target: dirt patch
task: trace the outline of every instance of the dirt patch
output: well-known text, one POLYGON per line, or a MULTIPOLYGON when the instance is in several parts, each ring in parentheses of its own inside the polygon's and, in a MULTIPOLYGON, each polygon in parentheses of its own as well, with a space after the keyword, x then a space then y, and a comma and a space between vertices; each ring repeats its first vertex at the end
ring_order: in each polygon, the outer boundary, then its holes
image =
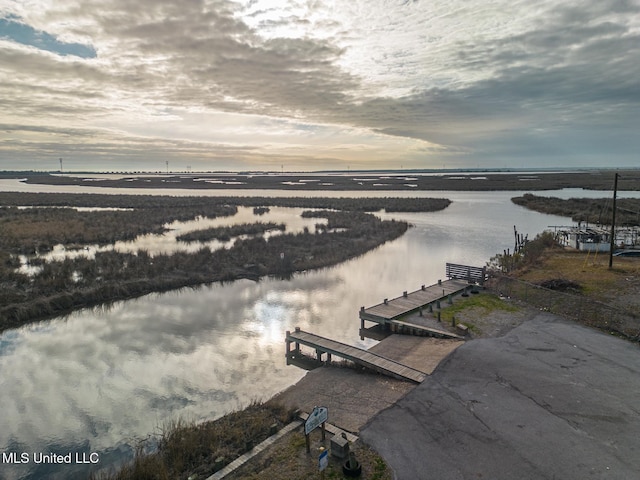
MULTIPOLYGON (((492 338, 502 336, 528 319, 533 317, 537 311, 526 306, 520 305, 516 311, 510 311, 496 310, 489 312, 480 307, 470 307, 456 314, 456 321, 469 327, 470 333, 470 338, 492 338)), ((508 298, 503 301, 513 304, 508 298)))
POLYGON ((542 282, 540 284, 543 288, 547 288, 553 290, 565 292, 574 292, 579 293, 581 290, 581 286, 576 282, 570 280, 564 279, 550 279, 542 282))

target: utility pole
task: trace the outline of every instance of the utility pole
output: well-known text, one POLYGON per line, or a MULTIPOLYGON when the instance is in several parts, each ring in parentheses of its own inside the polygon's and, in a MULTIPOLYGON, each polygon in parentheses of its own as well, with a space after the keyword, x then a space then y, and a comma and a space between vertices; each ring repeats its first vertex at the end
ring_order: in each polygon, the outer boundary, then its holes
POLYGON ((62 158, 59 158, 60 168, 60 173, 63 173, 63 162, 62 158))
POLYGON ((614 187, 612 208, 613 208, 612 216, 611 233, 610 242, 609 265, 609 269, 611 269, 613 264, 613 256, 615 244, 615 234, 616 214, 616 210, 617 188, 619 175, 616 171, 614 178, 614 187))

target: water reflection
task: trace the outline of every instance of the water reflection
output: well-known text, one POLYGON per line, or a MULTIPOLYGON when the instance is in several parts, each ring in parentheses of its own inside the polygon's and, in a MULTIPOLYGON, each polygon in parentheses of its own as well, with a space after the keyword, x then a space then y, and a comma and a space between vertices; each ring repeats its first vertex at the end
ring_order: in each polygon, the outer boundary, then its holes
MULTIPOLYGON (((359 339, 358 309, 442 279, 446 261, 484 265, 489 257, 513 245, 513 226, 532 237, 550 225, 569 222, 566 218, 538 214, 513 205, 509 200, 513 193, 458 193, 453 204, 442 212, 379 215, 407 220, 416 226, 402 237, 360 257, 331 268, 296 275, 290 280, 264 279, 257 283, 246 280, 158 294, 113 304, 109 308, 81 311, 65 317, 0 334, 0 404, 5 409, 0 420, 0 450, 36 452, 71 449, 101 453, 101 467, 131 452, 135 439, 156 431, 167 419, 179 417, 197 419, 216 417, 258 398, 268 397, 292 384, 305 373, 300 369, 286 366, 284 354, 284 332, 296 326, 349 343, 366 347, 373 341, 359 339)), ((0 465, 1 478, 43 478, 43 467, 4 465, 0 465)), ((59 470, 59 478, 72 478, 67 468, 59 470)))
POLYGON ((251 207, 238 207, 237 213, 231 216, 212 218, 200 217, 187 221, 175 221, 164 225, 168 231, 162 234, 149 234, 141 235, 130 241, 119 241, 110 245, 88 245, 78 249, 67 248, 63 245, 55 245, 51 251, 30 256, 23 255, 19 256, 20 266, 17 271, 30 276, 38 274, 42 269, 39 265, 32 265, 33 260, 37 259, 46 262, 59 261, 81 257, 91 259, 95 258, 96 253, 108 251, 115 251, 123 253, 135 253, 142 250, 147 252, 151 256, 181 252, 194 253, 205 247, 213 251, 218 249, 231 247, 238 238, 245 238, 249 235, 234 237, 227 241, 212 240, 205 242, 196 241, 190 242, 180 241, 177 237, 186 233, 210 228, 235 225, 244 223, 269 222, 286 225, 286 231, 274 230, 267 231, 259 235, 265 238, 286 233, 300 233, 306 229, 311 233, 315 233, 317 225, 326 225, 328 220, 321 218, 305 218, 301 216, 304 208, 270 207, 268 212, 261 215, 256 215, 251 207))

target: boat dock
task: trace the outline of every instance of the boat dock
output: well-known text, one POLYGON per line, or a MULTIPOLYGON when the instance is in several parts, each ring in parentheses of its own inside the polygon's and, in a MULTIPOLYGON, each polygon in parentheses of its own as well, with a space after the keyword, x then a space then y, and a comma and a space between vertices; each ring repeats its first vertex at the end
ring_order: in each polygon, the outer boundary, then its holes
POLYGON ((400 318, 416 311, 420 312, 424 309, 433 310, 434 307, 439 309, 442 301, 451 302, 452 296, 464 293, 473 287, 468 281, 457 279, 449 279, 427 287, 423 285, 420 290, 412 292, 403 292, 402 296, 391 299, 386 299, 381 303, 368 308, 361 307, 359 315, 361 322, 361 330, 365 330, 365 321, 373 322, 379 324, 386 329, 394 330, 405 328, 413 329, 423 334, 439 337, 461 339, 459 335, 442 330, 410 323, 400 320, 400 318))
POLYGON ((294 332, 286 331, 286 351, 287 359, 301 355, 300 345, 307 346, 316 350, 317 361, 321 362, 323 353, 327 355, 327 361, 331 361, 332 354, 379 372, 403 380, 408 380, 419 384, 427 377, 426 373, 369 351, 307 332, 296 328, 294 332), (295 344, 295 349, 291 350, 291 343, 295 344))
MULTIPOLYGON (((360 336, 382 340, 392 333, 406 333, 411 335, 435 337, 455 341, 463 341, 469 329, 463 325, 457 325, 454 317, 450 329, 441 323, 441 301, 453 304, 453 297, 459 294, 467 297, 469 292, 478 294, 478 285, 483 285, 486 278, 485 268, 446 263, 446 274, 449 279, 427 287, 423 285, 419 290, 410 293, 405 291, 402 296, 390 300, 386 299, 381 303, 368 308, 361 307, 359 316, 361 321, 360 336), (375 326, 365 329, 365 321, 374 322, 375 326), (429 315, 423 315, 425 308, 429 315)), ((324 364, 322 356, 326 354, 326 362, 330 363, 333 355, 399 379, 420 383, 425 379, 428 373, 382 355, 304 331, 297 327, 294 332, 286 331, 286 352, 287 364, 294 364, 306 369, 311 369, 324 364), (300 349, 301 345, 314 349, 316 353, 315 358, 303 354, 300 349), (291 343, 295 344, 295 349, 291 348, 291 343)))

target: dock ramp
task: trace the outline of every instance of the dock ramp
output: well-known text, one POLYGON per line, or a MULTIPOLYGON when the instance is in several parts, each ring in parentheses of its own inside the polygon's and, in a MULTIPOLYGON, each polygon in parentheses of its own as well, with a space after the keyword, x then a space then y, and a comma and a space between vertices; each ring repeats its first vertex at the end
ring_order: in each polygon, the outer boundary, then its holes
POLYGON ((294 332, 286 331, 286 353, 288 358, 293 355, 300 354, 300 345, 304 345, 316 350, 317 360, 321 361, 322 354, 327 354, 329 362, 332 355, 348 360, 376 371, 402 380, 407 380, 420 384, 428 375, 418 370, 369 351, 320 336, 296 328, 294 332), (295 344, 295 350, 291 350, 291 343, 295 344))

